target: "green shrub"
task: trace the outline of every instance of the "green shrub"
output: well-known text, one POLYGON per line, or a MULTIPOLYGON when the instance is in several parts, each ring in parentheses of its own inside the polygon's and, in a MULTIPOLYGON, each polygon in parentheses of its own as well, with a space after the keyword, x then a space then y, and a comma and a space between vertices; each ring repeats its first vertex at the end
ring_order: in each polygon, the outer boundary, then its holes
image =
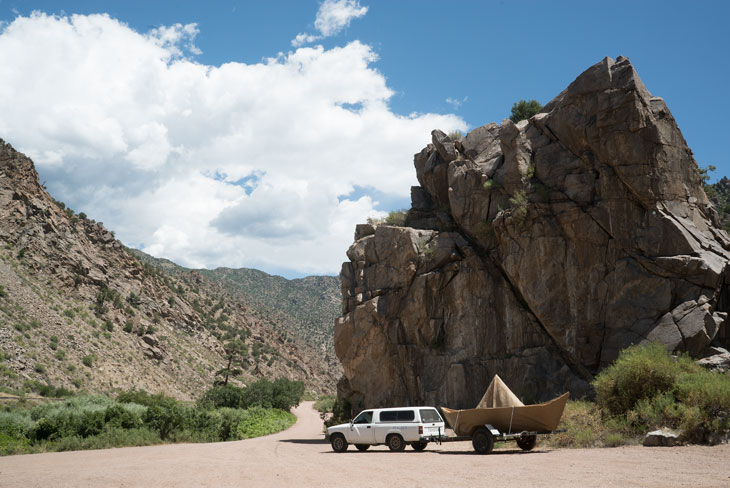
POLYGON ((121 404, 116 403, 106 408, 104 415, 104 420, 107 425, 116 428, 128 429, 141 428, 143 425, 143 421, 139 411, 121 404))
POLYGON ((223 407, 234 408, 239 408, 243 405, 244 393, 244 389, 230 384, 226 385, 219 385, 208 389, 198 401, 198 405, 204 408, 219 408, 223 407))
POLYGON ((730 376, 705 370, 696 364, 687 355, 674 359, 661 344, 653 344, 645 347, 632 347, 624 350, 614 364, 598 375, 593 383, 597 393, 596 402, 609 413, 624 420, 637 435, 661 426, 683 429, 685 440, 702 443, 708 433, 730 430, 730 376))
MULTIPOLYGON (((133 390, 119 394, 117 400, 102 396, 78 396, 59 402, 51 402, 30 407, 20 406, 12 410, 0 411, 0 454, 8 454, 43 451, 57 451, 154 444, 166 441, 203 442, 239 439, 269 434, 288 427, 296 420, 293 415, 280 410, 255 407, 247 410, 234 408, 219 408, 214 410, 202 407, 192 408, 173 398, 162 395, 152 395, 143 391, 133 390)), ((297 390, 281 380, 279 384, 289 390, 297 390)))
POLYGON ((25 437, 15 438, 0 432, 0 455, 9 455, 20 454, 28 451, 31 442, 25 437))
POLYGON ((32 428, 34 423, 30 416, 28 410, 15 409, 15 410, 6 411, 0 410, 0 433, 14 439, 27 438, 29 433, 32 428))
POLYGON ((332 412, 332 411, 337 400, 336 396, 331 395, 325 396, 320 398, 316 400, 313 406, 316 410, 323 414, 332 412))
POLYGON ((512 206, 512 210, 513 214, 517 220, 521 222, 524 221, 527 216, 528 200, 527 193, 523 190, 519 190, 514 193, 514 195, 508 199, 512 206))
POLYGON ((496 180, 492 179, 488 179, 488 180, 484 182, 483 187, 485 190, 490 191, 490 190, 500 188, 501 186, 496 180))
POLYGON ((659 394, 671 391, 679 375, 688 371, 697 371, 699 367, 694 364, 690 358, 683 356, 675 361, 667 352, 665 347, 660 344, 651 344, 647 346, 633 346, 624 350, 616 361, 597 376, 593 383, 596 393, 596 403, 601 407, 606 409, 612 414, 625 414, 635 406, 639 400, 653 398, 659 394))
POLYGON ((82 358, 82 362, 85 366, 90 367, 92 367, 94 359, 94 355, 93 354, 91 355, 87 355, 82 358))
POLYGON ((515 123, 517 123, 522 120, 528 119, 541 111, 543 107, 538 101, 533 99, 529 101, 523 100, 514 103, 511 110, 510 120, 515 123))
POLYGON ((347 422, 352 418, 352 407, 351 403, 347 400, 340 401, 338 400, 333 404, 332 415, 324 424, 326 428, 327 427, 347 422))
POLYGON ((298 406, 304 393, 305 389, 304 383, 300 381, 294 381, 284 377, 274 380, 272 387, 273 391, 272 392, 273 395, 271 404, 273 408, 288 411, 293 407, 298 406))
POLYGON ((185 429, 189 420, 193 418, 193 409, 183 405, 176 400, 171 398, 166 398, 152 405, 147 409, 144 420, 145 426, 157 432, 161 439, 165 440, 171 437, 171 435, 185 429))
POLYGON ((385 219, 384 222, 386 225, 397 226, 404 226, 405 224, 407 213, 407 209, 403 209, 399 210, 391 211, 385 219))
POLYGON ((58 439, 51 447, 56 451, 65 451, 95 449, 101 449, 119 447, 152 445, 161 443, 162 441, 156 433, 146 428, 139 428, 137 429, 107 429, 97 435, 86 437, 74 436, 58 439))
POLYGON ((289 412, 277 409, 272 409, 268 410, 259 407, 255 407, 248 410, 248 416, 239 423, 238 428, 238 434, 239 438, 249 438, 272 434, 283 430, 293 425, 296 421, 296 417, 289 412))

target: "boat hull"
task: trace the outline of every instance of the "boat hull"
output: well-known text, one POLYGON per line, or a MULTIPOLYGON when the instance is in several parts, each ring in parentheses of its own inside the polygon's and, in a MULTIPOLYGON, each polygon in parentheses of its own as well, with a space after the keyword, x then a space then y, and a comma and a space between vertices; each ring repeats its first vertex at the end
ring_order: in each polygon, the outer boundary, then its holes
POLYGON ((554 399, 540 404, 522 406, 466 409, 458 410, 441 407, 443 414, 457 436, 470 436, 479 427, 489 424, 503 433, 512 433, 525 431, 541 433, 549 433, 556 429, 559 423, 569 396, 568 392, 554 399))

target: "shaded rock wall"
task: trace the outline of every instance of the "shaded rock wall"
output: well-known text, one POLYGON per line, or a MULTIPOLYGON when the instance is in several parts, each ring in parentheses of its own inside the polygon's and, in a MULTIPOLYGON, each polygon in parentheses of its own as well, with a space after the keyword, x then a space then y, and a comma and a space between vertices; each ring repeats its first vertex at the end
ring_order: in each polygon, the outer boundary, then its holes
POLYGON ((533 118, 514 124, 510 120, 477 128, 456 142, 440 131, 432 131, 432 142, 413 158, 420 186, 412 188, 412 205, 405 227, 359 225, 342 271, 343 316, 335 323, 335 348, 346 372, 338 390, 357 407, 421 403, 473 408, 493 374, 499 374, 516 393, 528 401, 545 399, 567 389, 578 395, 588 393, 590 380, 627 346, 656 340, 670 349, 700 356, 712 342, 728 342, 725 322, 730 304, 728 260, 730 244, 727 234, 716 227, 717 216, 702 189, 696 162, 664 101, 649 94, 627 57, 607 58, 587 70, 533 118))

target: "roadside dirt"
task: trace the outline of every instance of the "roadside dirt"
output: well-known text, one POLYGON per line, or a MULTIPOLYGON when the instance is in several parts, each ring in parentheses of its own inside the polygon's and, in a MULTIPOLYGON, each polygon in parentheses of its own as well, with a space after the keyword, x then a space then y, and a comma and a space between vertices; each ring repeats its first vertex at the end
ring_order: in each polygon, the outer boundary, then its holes
POLYGON ((469 443, 461 442, 429 446, 420 454, 408 448, 404 453, 391 453, 382 445, 360 453, 352 447, 345 453, 337 454, 322 439, 320 418, 309 401, 293 411, 300 419, 292 428, 279 434, 243 441, 207 444, 186 444, 0 457, 0 486, 7 487, 244 487, 270 487, 307 486, 325 487, 432 486, 441 488, 455 486, 538 487, 569 486, 592 487, 730 487, 730 445, 712 447, 694 446, 671 448, 630 447, 609 449, 552 450, 537 448, 530 452, 508 449, 484 456, 474 454, 469 443))

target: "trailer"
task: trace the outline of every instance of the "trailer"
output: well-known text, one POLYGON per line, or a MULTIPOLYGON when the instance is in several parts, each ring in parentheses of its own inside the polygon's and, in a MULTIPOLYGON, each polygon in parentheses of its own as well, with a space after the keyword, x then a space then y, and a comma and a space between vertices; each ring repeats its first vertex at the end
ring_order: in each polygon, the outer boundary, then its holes
POLYGON ((447 435, 445 434, 421 437, 421 442, 433 442, 439 444, 454 442, 458 442, 471 441, 474 449, 478 454, 489 454, 493 449, 496 442, 506 442, 515 441, 520 449, 527 451, 532 450, 536 445, 538 435, 547 435, 565 432, 565 429, 555 430, 549 432, 543 431, 523 431, 515 433, 503 433, 490 424, 485 424, 485 426, 477 427, 471 435, 447 435))

